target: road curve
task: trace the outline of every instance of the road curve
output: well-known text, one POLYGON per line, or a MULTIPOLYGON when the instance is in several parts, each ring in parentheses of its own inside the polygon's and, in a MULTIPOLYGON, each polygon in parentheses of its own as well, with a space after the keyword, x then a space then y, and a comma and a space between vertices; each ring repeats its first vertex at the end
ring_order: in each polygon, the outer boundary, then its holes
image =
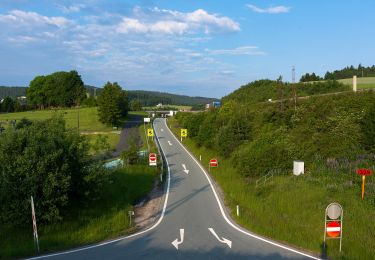
POLYGON ((90 246, 33 258, 34 259, 46 258, 63 259, 189 259, 320 259, 297 250, 260 237, 238 227, 228 218, 207 174, 198 162, 183 146, 175 137, 167 127, 165 119, 154 119, 154 125, 155 133, 166 159, 168 167, 168 176, 164 207, 159 220, 155 225, 144 231, 126 237, 90 246))

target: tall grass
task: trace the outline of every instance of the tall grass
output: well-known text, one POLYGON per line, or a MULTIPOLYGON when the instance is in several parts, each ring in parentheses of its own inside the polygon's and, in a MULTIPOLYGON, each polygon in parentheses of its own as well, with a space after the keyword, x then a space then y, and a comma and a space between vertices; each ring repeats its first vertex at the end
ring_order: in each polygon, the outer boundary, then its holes
MULTIPOLYGON (((197 158, 202 155, 202 164, 207 170, 209 160, 216 157, 219 161, 219 167, 211 170, 211 175, 223 191, 225 202, 230 211, 233 218, 241 225, 248 229, 257 233, 300 248, 306 249, 314 253, 336 259, 374 259, 375 253, 375 206, 374 197, 367 197, 363 202, 360 198, 360 177, 350 172, 336 172, 323 167, 318 168, 313 165, 305 165, 309 169, 305 175, 295 177, 289 171, 281 175, 277 175, 265 185, 259 188, 255 188, 255 179, 250 178, 245 179, 237 172, 229 159, 220 157, 213 151, 203 147, 197 147, 193 140, 187 138, 183 143, 197 158), (339 240, 328 240, 326 249, 323 249, 324 219, 325 207, 332 202, 339 202, 344 208, 343 231, 343 239, 342 252, 339 254, 339 240), (238 218, 235 213, 236 205, 240 205, 240 215, 238 218)), ((179 126, 173 118, 168 121, 175 135, 179 137, 179 126)), ((374 181, 372 177, 367 180, 368 187, 374 187, 374 181)))

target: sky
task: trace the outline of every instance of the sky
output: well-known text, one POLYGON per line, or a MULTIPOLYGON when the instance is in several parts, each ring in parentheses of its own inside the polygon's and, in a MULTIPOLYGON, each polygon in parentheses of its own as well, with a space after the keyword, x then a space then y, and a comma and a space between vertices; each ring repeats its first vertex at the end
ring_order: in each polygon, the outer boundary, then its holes
POLYGON ((292 1, 242 0, 159 0, 61 0, 0 0, 0 85, 13 86, 27 86, 35 76, 61 71, 77 70, 86 84, 101 87, 107 82, 118 82, 125 90, 152 90, 194 96, 223 97, 248 82, 264 78, 275 79, 282 75, 284 81, 292 81, 292 67, 295 66, 297 80, 304 74, 314 72, 324 76, 325 72, 361 63, 366 66, 375 65, 375 0, 296 0, 292 1))

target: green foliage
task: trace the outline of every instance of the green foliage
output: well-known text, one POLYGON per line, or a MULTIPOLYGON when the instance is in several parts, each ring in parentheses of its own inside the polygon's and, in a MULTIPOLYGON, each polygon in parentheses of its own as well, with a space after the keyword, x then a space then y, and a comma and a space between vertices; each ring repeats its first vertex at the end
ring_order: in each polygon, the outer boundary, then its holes
POLYGON ((92 148, 95 152, 97 154, 104 151, 105 152, 109 151, 110 147, 110 145, 108 141, 108 136, 99 134, 99 135, 96 136, 96 140, 95 141, 92 145, 92 148))
POLYGON ((242 86, 237 90, 222 99, 224 105, 227 101, 231 100, 240 104, 247 104, 267 101, 269 99, 275 100, 292 99, 294 98, 294 90, 296 90, 297 97, 308 96, 312 95, 347 91, 351 89, 346 85, 336 81, 317 82, 309 83, 298 83, 292 84, 284 83, 279 80, 274 81, 270 80, 258 80, 243 86, 242 86))
POLYGON ((332 72, 327 72, 324 77, 325 80, 335 80, 342 79, 351 78, 356 75, 356 76, 361 77, 374 77, 375 75, 375 65, 367 67, 363 67, 360 63, 356 69, 354 66, 350 66, 346 67, 345 68, 340 70, 336 70, 332 72))
POLYGON ((370 152, 375 153, 375 100, 371 100, 373 101, 368 105, 370 105, 361 121, 361 130, 363 134, 363 143, 366 149, 370 152))
POLYGON ((132 143, 129 149, 121 153, 121 159, 123 160, 124 164, 124 166, 137 164, 139 158, 138 153, 138 148, 136 144, 134 143, 132 143))
POLYGON ((301 77, 300 82, 318 81, 322 80, 324 79, 314 73, 311 74, 311 75, 308 73, 307 73, 301 77))
POLYGON ((75 71, 65 72, 61 71, 45 76, 38 76, 33 79, 30 83, 30 87, 27 89, 26 94, 28 101, 33 105, 38 106, 42 108, 54 106, 53 107, 59 106, 60 107, 69 107, 74 106, 80 104, 85 97, 86 93, 83 82, 80 75, 75 71))
POLYGON ((104 87, 98 98, 98 106, 99 120, 103 123, 109 125, 118 125, 121 118, 127 115, 128 111, 128 99, 127 92, 121 89, 121 87, 116 83, 112 83, 108 82, 104 87))
POLYGON ((133 111, 140 111, 142 110, 142 106, 140 101, 138 100, 132 100, 130 103, 130 110, 133 111))
POLYGON ((74 131, 66 131, 64 119, 56 117, 45 121, 34 122, 30 124, 25 124, 17 130, 9 130, 0 136, 0 222, 20 225, 30 222, 30 196, 34 196, 37 218, 42 222, 55 222, 62 219, 64 208, 72 201, 78 202, 89 196, 93 199, 106 179, 101 167, 96 166, 88 156, 88 147, 83 138, 74 131))
POLYGON ((13 99, 9 97, 5 97, 1 105, 1 109, 0 112, 14 112, 15 110, 16 103, 13 99))
POLYGON ((87 98, 82 101, 81 105, 85 107, 96 107, 98 105, 97 100, 97 99, 91 96, 87 98))

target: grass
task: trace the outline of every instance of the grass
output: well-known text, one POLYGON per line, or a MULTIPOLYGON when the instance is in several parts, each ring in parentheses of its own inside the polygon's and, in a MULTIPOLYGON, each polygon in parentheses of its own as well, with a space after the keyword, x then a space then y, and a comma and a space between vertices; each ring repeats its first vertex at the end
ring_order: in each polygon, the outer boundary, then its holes
POLYGON ((99 135, 94 134, 90 135, 85 135, 89 142, 90 146, 90 154, 94 154, 94 151, 92 147, 93 146, 100 135, 102 136, 106 136, 108 138, 107 140, 110 147, 109 150, 113 151, 114 150, 115 150, 120 139, 120 134, 112 133, 105 133, 101 134, 97 134, 99 135))
MULTIPOLYGON (((358 77, 357 80, 357 84, 358 88, 375 88, 375 77, 363 77, 365 78, 358 77)), ((343 79, 337 81, 344 83, 342 84, 344 84, 352 86, 353 82, 353 79, 351 78, 347 79, 343 79)))
MULTIPOLYGON (((38 229, 41 253, 45 253, 93 243, 100 241, 117 237, 128 234, 135 229, 129 225, 129 220, 128 211, 132 209, 134 203, 152 189, 154 180, 158 172, 157 168, 153 168, 146 166, 129 166, 128 168, 118 169, 111 174, 111 182, 106 185, 103 189, 102 197, 96 201, 92 201, 88 206, 77 205, 69 209, 69 215, 60 223, 47 225, 45 224, 39 224, 38 229)), ((34 255, 33 239, 31 226, 19 228, 0 226, 0 258, 12 258, 29 256, 34 255)))
MULTIPOLYGON (((374 201, 368 199, 363 202, 360 198, 360 177, 349 173, 335 173, 323 170, 313 169, 309 164, 305 167, 310 168, 304 176, 295 177, 288 173, 274 177, 272 181, 260 188, 255 188, 255 179, 242 179, 229 159, 218 156, 213 151, 203 147, 197 147, 191 139, 187 138, 183 144, 198 158, 202 154, 202 164, 207 170, 209 159, 218 158, 220 167, 212 169, 211 175, 223 190, 225 202, 236 222, 248 229, 257 233, 310 251, 334 259, 373 259, 375 254, 375 224, 373 220, 375 215, 374 201), (323 250, 324 212, 327 205, 332 202, 339 202, 344 208, 343 231, 343 242, 341 255, 339 251, 339 240, 328 240, 326 252, 323 250), (236 204, 240 206, 240 217, 235 216, 236 204)), ((179 136, 179 127, 175 119, 168 119, 176 136, 179 136)), ((367 181, 367 190, 374 192, 375 183, 372 175, 367 181)))
POLYGON ((99 122, 98 116, 98 112, 96 106, 91 108, 79 108, 52 110, 41 110, 21 112, 12 113, 0 114, 0 121, 21 120, 19 119, 26 118, 32 120, 44 120, 50 118, 54 115, 60 113, 64 116, 68 128, 77 128, 78 124, 78 112, 79 114, 79 125, 80 131, 108 131, 112 130, 112 127, 109 127, 99 122))

